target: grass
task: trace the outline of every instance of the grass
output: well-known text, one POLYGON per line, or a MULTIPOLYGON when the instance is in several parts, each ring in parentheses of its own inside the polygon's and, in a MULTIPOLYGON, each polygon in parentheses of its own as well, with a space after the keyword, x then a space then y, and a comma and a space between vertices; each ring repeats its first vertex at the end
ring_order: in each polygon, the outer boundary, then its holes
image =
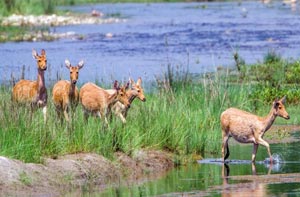
POLYGON ((21 0, 3 0, 5 1, 0 1, 0 16, 7 16, 14 13, 19 14, 32 14, 36 15, 45 14, 50 14, 55 13, 59 10, 56 9, 57 6, 66 5, 90 4, 99 3, 127 3, 131 2, 142 3, 168 2, 184 2, 184 0, 149 0, 95 0, 25 0, 27 1, 21 0))
MULTIPOLYGON (((135 100, 128 114, 127 122, 124 126, 117 117, 112 120, 109 128, 103 127, 100 120, 90 117, 88 124, 84 122, 81 106, 78 106, 72 125, 60 124, 56 117, 54 107, 51 101, 51 88, 48 88, 48 120, 46 125, 43 124, 43 118, 41 110, 36 111, 31 120, 29 111, 26 107, 12 108, 10 97, 11 87, 2 86, 0 90, 0 155, 24 161, 42 163, 44 157, 56 157, 63 154, 83 152, 94 152, 112 159, 114 151, 122 151, 129 155, 134 151, 141 149, 153 149, 166 150, 183 156, 187 155, 211 153, 220 155, 221 132, 219 118, 222 111, 231 106, 237 107, 264 116, 269 112, 271 103, 261 101, 253 105, 253 99, 248 98, 256 84, 247 82, 233 83, 229 75, 216 73, 192 78, 187 76, 177 75, 165 75, 166 78, 172 76, 172 85, 165 85, 157 90, 146 94, 147 101, 145 103, 135 100)), ((289 122, 278 118, 278 124, 298 124, 300 120, 297 116, 299 105, 287 108, 292 118, 289 122)), ((163 83, 169 83, 165 78, 163 83)))

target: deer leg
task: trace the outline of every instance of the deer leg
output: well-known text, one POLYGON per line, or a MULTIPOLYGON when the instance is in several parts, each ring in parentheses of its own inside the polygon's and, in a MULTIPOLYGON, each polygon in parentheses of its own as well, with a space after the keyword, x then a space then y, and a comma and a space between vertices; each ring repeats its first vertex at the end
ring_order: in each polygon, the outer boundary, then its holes
POLYGON ((65 106, 63 113, 64 111, 64 116, 67 122, 69 122, 68 108, 66 107, 65 106))
POLYGON ((252 163, 256 162, 255 161, 257 151, 258 147, 258 144, 254 143, 253 142, 253 146, 252 159, 252 163))
POLYGON ((62 123, 62 113, 59 107, 55 106, 55 108, 57 115, 58 120, 59 119, 61 125, 62 123))
POLYGON ((222 148, 222 154, 223 162, 225 162, 225 161, 229 156, 230 154, 228 144, 229 136, 225 134, 224 133, 225 133, 223 130, 223 135, 222 148), (226 149, 226 156, 225 153, 225 147, 226 149))
POLYGON ((269 144, 264 140, 261 138, 259 138, 258 141, 258 143, 266 147, 267 149, 268 154, 270 158, 270 162, 272 165, 273 161, 271 153, 269 144))
POLYGON ((47 118, 47 106, 44 106, 42 110, 43 112, 44 120, 45 125, 46 124, 47 118))
POLYGON ((126 119, 125 118, 122 114, 123 113, 119 113, 119 116, 121 120, 124 124, 126 123, 126 119))
POLYGON ((256 167, 255 163, 252 163, 252 175, 257 175, 256 168, 256 167))
POLYGON ((88 122, 89 112, 88 113, 85 109, 84 112, 84 119, 86 124, 88 122))

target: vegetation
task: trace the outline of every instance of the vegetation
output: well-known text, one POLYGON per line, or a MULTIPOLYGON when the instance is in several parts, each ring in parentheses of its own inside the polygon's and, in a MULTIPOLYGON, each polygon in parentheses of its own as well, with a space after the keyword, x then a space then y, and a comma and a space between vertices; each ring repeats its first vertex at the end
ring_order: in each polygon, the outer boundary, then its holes
MULTIPOLYGON (((127 118, 127 122, 124 126, 118 118, 113 118, 108 129, 102 126, 103 122, 97 119, 90 118, 88 123, 84 123, 82 110, 79 105, 71 127, 65 123, 61 124, 57 119, 54 107, 51 100, 51 93, 49 92, 48 123, 44 125, 41 111, 37 111, 30 120, 29 111, 25 107, 13 108, 10 98, 11 87, 3 86, 0 91, 0 154, 28 162, 42 162, 45 156, 55 157, 62 154, 84 152, 95 152, 110 158, 115 151, 123 151, 129 155, 134 151, 144 148, 167 150, 175 153, 180 156, 207 153, 220 154, 220 145, 221 135, 219 119, 221 113, 227 108, 233 106, 264 116, 269 112, 272 101, 277 97, 287 95, 287 110, 293 119, 289 121, 277 119, 278 124, 298 123, 297 112, 299 108, 297 81, 294 71, 300 68, 299 61, 289 62, 285 61, 280 58, 274 62, 266 62, 240 69, 245 77, 242 81, 237 72, 230 73, 227 68, 215 73, 207 73, 202 76, 191 76, 187 73, 188 69, 175 69, 169 64, 167 74, 157 78, 157 91, 153 91, 146 94, 147 102, 134 101, 127 118)), ((99 85, 105 88, 105 83, 99 85)))
POLYGON ((2 0, 4 1, 0 1, 0 16, 6 16, 13 13, 20 14, 32 14, 36 15, 43 14, 51 14, 57 12, 56 7, 60 5, 71 5, 82 4, 101 3, 105 3, 136 2, 140 3, 161 2, 178 2, 181 0, 110 0, 112 1, 106 0, 25 0, 27 1, 21 0, 2 0))
POLYGON ((288 98, 290 103, 299 104, 300 91, 299 86, 299 79, 298 74, 300 70, 300 60, 285 60, 281 58, 279 54, 277 54, 273 51, 271 51, 266 54, 262 63, 258 63, 251 65, 247 65, 243 63, 239 72, 240 79, 245 82, 250 83, 256 84, 253 88, 252 93, 249 95, 252 100, 262 100, 270 102, 279 95, 286 95, 288 98))

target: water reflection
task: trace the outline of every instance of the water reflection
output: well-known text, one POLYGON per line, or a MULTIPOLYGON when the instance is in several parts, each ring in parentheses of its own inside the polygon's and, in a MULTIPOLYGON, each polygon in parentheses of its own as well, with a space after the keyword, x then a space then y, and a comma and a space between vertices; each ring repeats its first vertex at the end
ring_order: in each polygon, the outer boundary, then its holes
MULTIPOLYGON (((253 181, 239 184, 230 184, 230 169, 229 165, 225 163, 223 166, 222 170, 222 174, 223 182, 221 194, 222 197, 226 197, 245 196, 266 196, 267 194, 266 184, 258 182, 253 179, 253 181)), ((256 164, 254 163, 253 162, 251 166, 252 170, 252 176, 256 176, 257 175, 256 168, 256 164)), ((269 169, 268 174, 270 174, 272 166, 270 165, 269 169)))

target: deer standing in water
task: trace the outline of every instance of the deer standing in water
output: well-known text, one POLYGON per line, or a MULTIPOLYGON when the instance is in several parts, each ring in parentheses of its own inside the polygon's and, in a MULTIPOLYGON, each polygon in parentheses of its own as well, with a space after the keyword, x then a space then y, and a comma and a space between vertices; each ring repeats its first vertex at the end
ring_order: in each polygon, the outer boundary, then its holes
POLYGON ((85 120, 87 121, 90 113, 103 119, 108 126, 107 115, 108 117, 108 111, 111 107, 113 105, 118 101, 120 101, 127 108, 131 107, 129 101, 128 103, 128 98, 126 94, 126 88, 127 87, 123 86, 120 88, 117 81, 115 81, 114 86, 115 92, 112 94, 105 90, 92 83, 89 82, 82 86, 80 90, 80 101, 83 107, 85 120))
POLYGON ((286 100, 285 95, 282 99, 274 101, 271 109, 269 113, 266 117, 260 117, 245 111, 240 110, 235 108, 230 108, 224 111, 221 115, 222 140, 222 153, 223 163, 228 158, 230 154, 228 144, 229 137, 233 137, 237 141, 241 143, 253 143, 252 162, 255 162, 256 155, 259 143, 260 144, 266 147, 270 158, 270 162, 272 163, 272 157, 269 145, 266 141, 262 139, 266 131, 271 127, 277 116, 281 117, 285 119, 289 119, 290 117, 285 109, 284 105, 286 100), (226 156, 225 153, 225 148, 226 150, 226 156))
POLYGON ((26 80, 23 79, 16 83, 12 91, 12 101, 15 103, 25 104, 29 104, 31 108, 31 116, 33 111, 36 107, 42 108, 44 118, 44 122, 46 122, 47 116, 47 90, 45 85, 44 72, 47 68, 47 62, 46 53, 44 49, 42 49, 40 56, 33 48, 32 53, 33 57, 37 60, 37 66, 38 72, 37 79, 36 81, 26 80))
MULTIPOLYGON (((131 104, 136 97, 140 100, 144 102, 146 101, 146 98, 145 98, 142 86, 141 87, 142 80, 140 77, 135 84, 134 80, 130 79, 130 82, 132 86, 130 90, 129 88, 126 92, 128 98, 128 102, 131 104)), ((129 108, 128 108, 120 102, 118 100, 111 108, 111 110, 115 115, 120 117, 121 121, 124 123, 126 123, 127 111, 128 113, 129 108)), ((107 90, 108 92, 112 94, 116 90, 107 90)))
POLYGON ((66 68, 69 69, 70 73, 70 81, 65 80, 61 80, 56 83, 53 88, 52 93, 52 99, 56 109, 57 113, 60 118, 61 122, 62 120, 62 112, 67 122, 71 121, 70 120, 70 118, 68 114, 71 108, 71 113, 74 114, 74 113, 79 101, 79 93, 78 89, 76 85, 78 78, 79 74, 79 70, 84 66, 84 62, 80 61, 77 66, 72 66, 69 60, 66 59, 65 62, 66 68))

